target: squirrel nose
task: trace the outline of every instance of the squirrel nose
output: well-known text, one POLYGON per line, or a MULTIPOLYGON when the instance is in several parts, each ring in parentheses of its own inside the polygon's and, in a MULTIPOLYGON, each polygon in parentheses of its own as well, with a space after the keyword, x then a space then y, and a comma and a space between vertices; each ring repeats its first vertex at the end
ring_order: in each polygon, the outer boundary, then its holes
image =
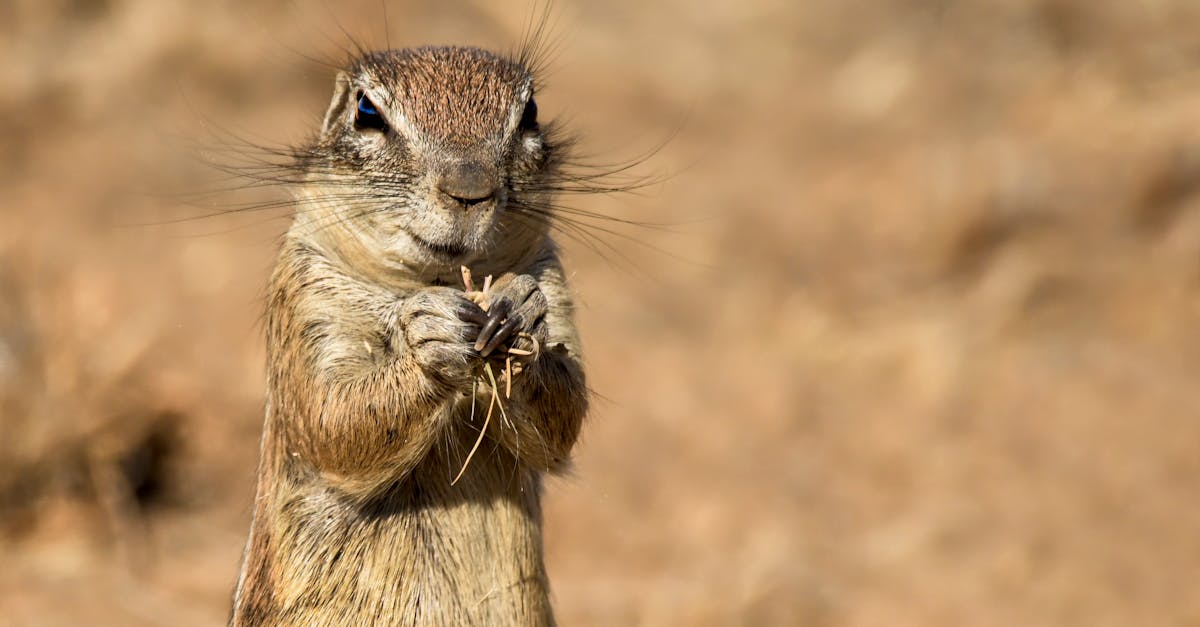
POLYGON ((497 188, 492 175, 480 164, 476 162, 463 162, 452 166, 440 177, 437 183, 438 190, 464 207, 469 207, 492 199, 495 195, 497 188))

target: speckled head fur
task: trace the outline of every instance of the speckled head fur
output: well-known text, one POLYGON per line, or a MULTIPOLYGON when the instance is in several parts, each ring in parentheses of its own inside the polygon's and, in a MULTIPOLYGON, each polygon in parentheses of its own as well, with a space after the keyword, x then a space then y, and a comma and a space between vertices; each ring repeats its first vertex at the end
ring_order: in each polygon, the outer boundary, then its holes
POLYGON ((299 213, 294 230, 356 269, 377 279, 452 275, 459 266, 490 260, 511 263, 536 250, 548 232, 548 221, 535 219, 552 185, 556 147, 537 119, 533 74, 518 61, 471 47, 428 47, 365 53, 337 75, 333 97, 318 136, 302 154, 305 179, 294 192, 315 210, 299 213))

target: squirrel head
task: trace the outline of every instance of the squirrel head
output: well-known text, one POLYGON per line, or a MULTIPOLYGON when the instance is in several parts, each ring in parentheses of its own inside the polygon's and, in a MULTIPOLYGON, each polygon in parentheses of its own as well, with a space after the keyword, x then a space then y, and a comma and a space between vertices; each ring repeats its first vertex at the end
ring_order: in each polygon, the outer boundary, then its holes
POLYGON ((364 270, 437 276, 483 260, 512 262, 540 249, 547 237, 548 221, 536 218, 538 209, 546 207, 550 187, 544 183, 554 174, 556 145, 538 120, 532 72, 518 62, 474 47, 429 47, 366 53, 336 76, 333 96, 318 136, 298 153, 305 176, 295 193, 304 200, 293 230, 364 270))

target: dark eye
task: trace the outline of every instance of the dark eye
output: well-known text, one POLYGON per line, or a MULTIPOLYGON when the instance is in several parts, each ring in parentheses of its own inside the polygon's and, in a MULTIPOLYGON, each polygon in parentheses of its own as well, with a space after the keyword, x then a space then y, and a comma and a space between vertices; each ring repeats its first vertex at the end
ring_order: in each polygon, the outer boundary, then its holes
POLYGON ((537 116, 537 105, 532 96, 527 102, 523 111, 519 126, 523 130, 534 130, 538 127, 537 116))
POLYGON ((386 131, 388 127, 386 122, 375 106, 371 101, 364 93, 360 91, 357 96, 357 105, 355 121, 355 126, 360 129, 365 129, 369 128, 381 131, 386 131))

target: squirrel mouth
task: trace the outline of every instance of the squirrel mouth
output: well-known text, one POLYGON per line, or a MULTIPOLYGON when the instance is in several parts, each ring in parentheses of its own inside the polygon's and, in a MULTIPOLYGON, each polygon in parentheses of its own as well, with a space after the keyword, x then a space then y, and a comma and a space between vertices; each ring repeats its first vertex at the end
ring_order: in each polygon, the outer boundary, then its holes
POLYGON ((466 255, 468 251, 467 247, 461 244, 438 243, 430 242, 408 231, 409 237, 417 244, 438 256, 450 259, 454 259, 466 255))

